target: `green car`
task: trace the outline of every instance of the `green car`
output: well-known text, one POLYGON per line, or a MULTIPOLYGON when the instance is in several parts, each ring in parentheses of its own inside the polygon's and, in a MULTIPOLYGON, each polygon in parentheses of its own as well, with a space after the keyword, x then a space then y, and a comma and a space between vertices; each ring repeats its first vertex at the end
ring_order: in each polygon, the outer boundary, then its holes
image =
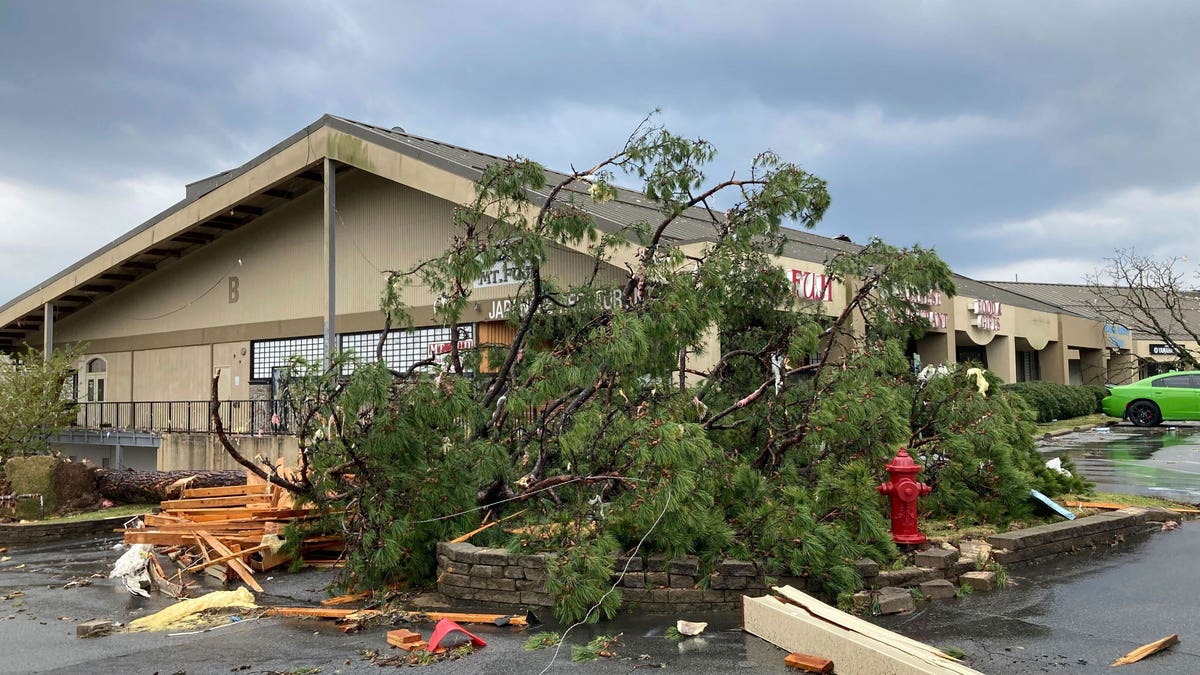
POLYGON ((1135 425, 1145 427, 1158 425, 1165 420, 1200 420, 1200 371, 1172 372, 1150 377, 1129 385, 1108 385, 1109 396, 1102 400, 1103 413, 1112 417, 1127 418, 1135 425))

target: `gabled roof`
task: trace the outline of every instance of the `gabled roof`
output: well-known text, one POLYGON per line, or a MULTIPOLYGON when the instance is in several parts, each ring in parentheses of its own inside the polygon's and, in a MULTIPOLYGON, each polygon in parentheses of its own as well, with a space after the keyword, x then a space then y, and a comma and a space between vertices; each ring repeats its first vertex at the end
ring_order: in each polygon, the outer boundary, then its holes
MULTIPOLYGON (((43 303, 54 301, 60 316, 77 310, 201 248, 299 196, 320 188, 323 178, 320 168, 326 147, 312 138, 323 131, 339 132, 474 182, 487 167, 506 158, 414 135, 397 128, 388 129, 327 114, 239 167, 188 184, 182 200, 38 285, 0 307, 0 349, 27 340, 34 343, 41 330, 43 303), (253 171, 253 181, 244 178, 253 171)), ((598 227, 609 232, 639 223, 657 223, 664 217, 652 201, 639 192, 618 187, 616 199, 599 204, 588 196, 589 183, 578 179, 567 186, 565 193, 596 219, 598 227)), ((859 244, 786 228, 785 256, 822 263, 839 253, 859 250, 859 244)), ((667 243, 711 240, 716 234, 709 211, 693 207, 672 223, 665 233, 667 243)), ((1057 307, 956 275, 961 294, 1052 312, 1059 311, 1057 307)), ((568 174, 547 170, 548 184, 555 185, 567 178, 568 174)), ((534 202, 548 198, 548 189, 533 193, 534 202)), ((341 165, 338 171, 355 169, 341 165)))

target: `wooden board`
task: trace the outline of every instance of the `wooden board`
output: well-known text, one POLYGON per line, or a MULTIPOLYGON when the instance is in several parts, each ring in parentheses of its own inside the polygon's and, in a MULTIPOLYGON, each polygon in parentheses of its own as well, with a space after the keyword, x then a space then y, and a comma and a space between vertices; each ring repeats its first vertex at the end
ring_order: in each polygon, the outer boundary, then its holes
MULTIPOLYGON (((779 598, 768 596, 759 598, 743 597, 743 629, 790 652, 815 653, 835 661, 839 675, 890 673, 901 675, 979 675, 975 671, 943 655, 934 648, 870 624, 870 629, 859 632, 848 627, 854 621, 844 620, 834 622, 815 614, 808 608, 789 603, 779 598)), ((818 611, 837 617, 843 615, 863 623, 867 622, 812 599, 818 611)), ((784 587, 801 595, 799 591, 784 587)))
POLYGON ((219 556, 227 557, 229 567, 249 587, 260 593, 264 592, 262 588, 254 578, 251 570, 239 559, 233 553, 228 547, 206 531, 200 530, 196 532, 203 541, 207 543, 219 556))
POLYGON ((265 483, 258 485, 242 485, 206 488, 197 488, 185 489, 183 493, 184 498, 218 497, 225 496, 266 494, 267 492, 265 483))
MULTIPOLYGON (((829 623, 859 634, 869 636, 886 641, 908 651, 931 655, 939 659, 958 665, 958 661, 944 652, 924 643, 885 629, 854 615, 842 611, 790 586, 771 588, 784 601, 800 607, 810 614, 829 623)), ((967 668, 964 672, 974 672, 967 668)))
POLYGON ((267 505, 271 500, 271 495, 265 493, 256 495, 221 496, 198 498, 190 498, 162 501, 161 508, 168 513, 173 513, 184 510, 219 507, 239 507, 260 504, 267 505))
POLYGON ((834 666, 834 662, 825 658, 793 652, 786 657, 784 662, 786 666, 813 673, 819 673, 823 675, 827 675, 833 672, 834 666))
POLYGON ((1126 654, 1112 664, 1112 667, 1121 666, 1137 662, 1149 656, 1179 643, 1179 639, 1177 634, 1173 634, 1159 640, 1140 647, 1126 654))

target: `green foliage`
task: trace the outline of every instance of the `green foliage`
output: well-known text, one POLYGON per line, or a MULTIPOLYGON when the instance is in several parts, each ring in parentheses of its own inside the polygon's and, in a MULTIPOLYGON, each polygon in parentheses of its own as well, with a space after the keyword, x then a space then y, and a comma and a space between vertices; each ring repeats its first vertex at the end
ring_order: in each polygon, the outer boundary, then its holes
POLYGON ((1040 423, 1092 414, 1100 411, 1100 401, 1107 396, 1107 391, 1104 387, 1096 385, 1082 386, 1071 386, 1042 381, 1029 381, 1003 386, 1006 391, 1020 396, 1036 413, 1036 421, 1040 423))
POLYGON ((561 643, 562 638, 561 634, 554 632, 539 632, 529 637, 525 643, 525 649, 529 651, 534 651, 543 650, 551 647, 555 647, 561 643))
POLYGON ((664 636, 664 639, 671 641, 679 641, 683 640, 685 636, 680 632, 676 626, 671 626, 666 629, 664 636))
POLYGON ((930 249, 892 247, 878 240, 828 261, 824 268, 836 291, 839 314, 797 296, 778 264, 785 221, 814 225, 831 203, 824 181, 767 152, 756 158, 747 175, 712 184, 703 173, 715 152, 707 142, 682 138, 647 122, 612 156, 555 184, 537 164, 517 158, 485 169, 473 202, 455 211, 455 231, 442 253, 408 270, 388 272, 380 301, 387 326, 411 325, 406 289, 418 285, 436 294, 435 320, 457 332, 481 274, 502 264, 523 280, 508 317, 513 343, 469 347, 452 340, 449 354, 395 374, 369 354, 339 355, 329 373, 298 360, 286 392, 300 430, 302 497, 323 509, 316 528, 346 534, 350 545, 343 583, 363 589, 399 580, 415 584, 433 578, 437 543, 477 527, 480 516, 499 517, 522 510, 520 535, 492 527, 480 540, 521 553, 547 552, 547 584, 560 622, 610 618, 622 603, 612 581, 615 555, 698 555, 706 570, 725 557, 763 561, 768 574, 805 576, 833 596, 861 588, 853 563, 864 556, 883 562, 897 555, 889 534, 886 500, 877 491, 885 463, 905 444, 926 464, 933 511, 999 521, 1025 513, 1030 487, 1055 495, 1070 482, 1044 470, 1033 450, 1025 410, 997 387, 986 398, 959 372, 922 383, 912 377, 904 347, 930 328, 913 297, 955 291, 949 269, 930 249), (615 185, 618 175, 638 181, 655 210, 650 220, 602 234, 584 206, 630 196, 615 185), (551 252, 568 249, 594 271, 575 283, 541 276, 551 252), (709 240, 686 249, 666 244, 672 222, 684 215, 711 228, 709 240), (710 368, 694 355, 709 347, 714 327, 720 327, 723 357, 710 368), (723 189, 742 199, 719 218, 704 208, 723 189))
POLYGON ((965 374, 966 367, 957 366, 946 375, 913 384, 912 437, 910 452, 924 467, 923 478, 934 490, 922 500, 927 513, 936 518, 956 518, 961 525, 983 522, 1004 524, 1014 519, 1027 517, 1032 511, 1029 495, 1030 488, 1056 495, 1082 488, 1083 480, 1047 470, 1033 442, 1034 429, 1023 403, 989 373, 990 386, 986 394, 979 393, 975 379, 965 374))
POLYGON ((601 657, 610 658, 616 655, 612 648, 619 643, 620 634, 615 636, 601 635, 596 637, 584 646, 572 646, 572 661, 577 662, 593 661, 601 657))
POLYGON ((73 349, 53 351, 50 360, 44 360, 42 352, 27 347, 24 351, 0 357, 0 462, 9 458, 43 453, 50 450, 46 440, 49 435, 70 423, 74 418, 73 402, 65 386, 74 370, 76 363, 86 347, 80 344, 73 349))

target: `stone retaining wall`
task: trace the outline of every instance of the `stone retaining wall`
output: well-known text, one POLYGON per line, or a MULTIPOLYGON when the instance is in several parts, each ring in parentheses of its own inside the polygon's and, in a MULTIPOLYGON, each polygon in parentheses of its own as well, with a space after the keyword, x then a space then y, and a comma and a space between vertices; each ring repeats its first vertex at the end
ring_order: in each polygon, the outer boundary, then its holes
MULTIPOLYGON (((987 537, 987 543, 966 541, 957 546, 932 546, 915 553, 915 566, 883 571, 874 561, 860 560, 855 567, 869 590, 860 595, 868 599, 874 598, 883 613, 912 610, 914 601, 907 588, 919 586, 924 597, 954 597, 956 587, 968 585, 977 591, 995 587, 997 572, 981 568, 992 562, 1010 566, 1040 562, 1050 557, 1102 545, 1109 545, 1177 516, 1166 510, 1131 507, 1122 510, 987 537)), ((728 611, 740 609, 742 595, 758 596, 768 592, 762 569, 757 563, 725 560, 711 574, 703 575, 696 556, 668 560, 664 555, 653 556, 615 559, 615 570, 627 570, 619 585, 626 608, 648 613, 672 613, 694 611, 728 611)), ((466 543, 438 545, 438 590, 449 599, 490 605, 549 606, 553 603, 545 584, 549 554, 511 555, 506 549, 477 547, 466 543)), ((805 589, 804 579, 780 577, 777 584, 805 589)))
MULTIPOLYGON (((761 568, 754 563, 731 560, 722 561, 710 575, 701 574, 700 560, 694 556, 668 560, 664 555, 615 559, 615 570, 626 570, 619 586, 623 599, 623 607, 649 613, 671 613, 683 611, 735 611, 740 608, 742 594, 762 595, 767 589, 761 568)), ((553 601, 545 585, 547 564, 552 554, 512 555, 505 549, 478 547, 465 543, 438 545, 438 589, 445 597, 459 601, 531 607, 549 607, 553 601)), ((802 588, 802 580, 788 579, 787 583, 802 588)))
POLYGON ((1019 565, 1035 563, 1050 557, 1100 545, 1110 545, 1130 534, 1146 531, 1148 523, 1160 523, 1166 520, 1179 517, 1169 511, 1136 507, 1127 508, 1068 521, 1055 523, 989 536, 986 541, 994 547, 992 558, 1003 565, 1019 565))
POLYGON ((121 516, 109 518, 61 523, 0 523, 0 545, 34 545, 68 539, 91 537, 117 536, 113 531, 122 527, 125 522, 137 516, 121 516))

